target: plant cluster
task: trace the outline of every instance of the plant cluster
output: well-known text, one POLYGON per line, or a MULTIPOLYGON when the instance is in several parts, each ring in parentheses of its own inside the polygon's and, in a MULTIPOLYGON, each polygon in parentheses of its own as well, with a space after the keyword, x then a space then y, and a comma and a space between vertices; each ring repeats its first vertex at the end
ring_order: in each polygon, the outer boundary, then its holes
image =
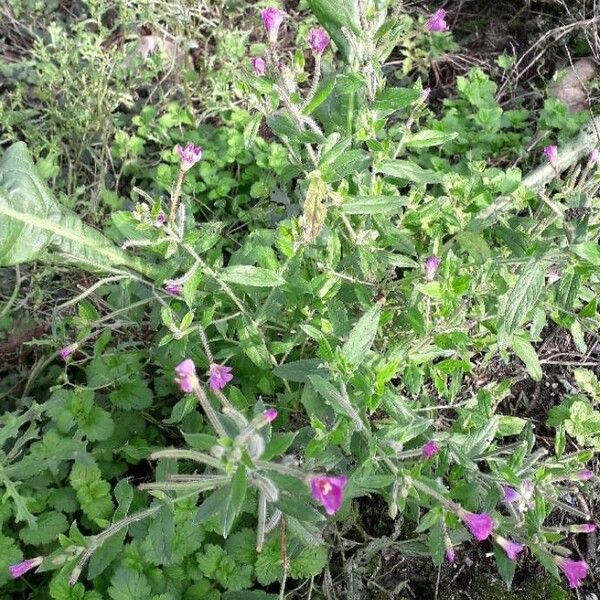
POLYGON ((282 597, 289 582, 313 578, 337 560, 330 534, 338 524, 361 518, 352 511, 367 497, 379 497, 399 529, 392 545, 400 552, 430 557, 435 565, 459 562, 471 540, 492 550, 499 574, 510 585, 520 558, 528 552, 553 576, 562 572, 573 589, 588 576, 588 563, 572 551, 571 537, 596 531, 581 491, 597 482, 589 465, 598 447, 597 379, 585 370, 576 374, 579 390, 548 414, 548 426, 557 429, 553 452, 539 441, 533 422, 504 410, 512 382, 496 375, 501 363, 517 362, 534 382, 543 379, 543 365, 535 348, 549 326, 561 327, 583 353, 598 323, 599 224, 593 210, 600 183, 599 156, 587 140, 568 148, 561 137, 541 142, 535 152, 545 164, 529 173, 487 165, 488 152, 507 152, 524 142, 523 114, 494 106, 493 83, 479 70, 459 82, 459 97, 434 126, 428 105, 430 90, 418 82, 402 87, 392 85, 384 64, 404 36, 451 39, 444 9, 414 23, 386 0, 307 0, 320 25, 306 32, 300 47, 289 50, 280 44, 283 28, 294 26, 280 7, 261 10, 265 52, 249 59, 238 81, 250 111, 233 111, 223 129, 195 128, 189 112, 172 103, 161 116, 150 106, 135 117, 136 132, 117 131, 111 152, 123 162, 123 176, 132 182, 132 207, 118 189, 104 195, 113 210, 105 235, 87 225, 53 196, 22 143, 14 144, 0 159, 0 265, 11 266, 35 260, 79 266, 103 277, 77 298, 78 312, 57 331, 45 381, 51 392, 40 404, 29 397, 36 372, 16 409, 0 416, 0 483, 4 489, 0 582, 17 591, 28 571, 55 571, 47 591, 53 600, 230 598, 259 584, 255 598, 268 598, 276 581, 282 597), (158 165, 147 165, 144 148, 169 142, 158 165), (498 146, 474 141, 480 131, 498 146))

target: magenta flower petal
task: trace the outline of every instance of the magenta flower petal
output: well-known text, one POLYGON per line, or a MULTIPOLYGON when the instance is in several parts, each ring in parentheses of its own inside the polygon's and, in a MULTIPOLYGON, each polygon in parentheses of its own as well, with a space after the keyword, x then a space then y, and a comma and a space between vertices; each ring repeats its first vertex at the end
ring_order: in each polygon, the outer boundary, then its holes
POLYGON ((545 147, 543 151, 543 154, 550 164, 554 164, 556 161, 558 157, 558 147, 555 145, 550 145, 546 147, 545 147))
POLYGON ((232 368, 222 365, 213 364, 210 366, 209 377, 209 386, 212 391, 215 392, 222 389, 233 379, 233 375, 231 374, 232 368))
POLYGON ((255 73, 260 76, 264 75, 266 71, 266 64, 264 59, 260 57, 254 57, 251 62, 255 73))
POLYGON ((573 473, 571 477, 573 479, 582 481, 586 481, 594 477, 594 473, 590 470, 588 469, 584 469, 573 473))
POLYGON ((17 564, 9 566, 9 570, 10 576, 14 579, 20 577, 31 570, 38 567, 43 561, 43 557, 35 557, 37 558, 28 559, 21 562, 17 564))
POLYGON ((311 30, 308 37, 309 43, 312 49, 315 54, 323 54, 328 47, 330 43, 330 39, 326 31, 322 27, 318 27, 311 30))
POLYGON ((446 557, 449 563, 454 564, 454 563, 456 559, 456 554, 454 549, 451 545, 446 548, 446 557))
POLYGON ((193 167, 197 162, 201 160, 203 152, 202 148, 189 142, 185 148, 177 146, 176 149, 180 159, 180 166, 183 171, 187 171, 193 167))
POLYGON ((491 515, 487 513, 473 513, 466 511, 461 511, 459 516, 475 538, 479 541, 484 541, 489 537, 495 527, 495 523, 491 515))
POLYGON ((285 19, 286 16, 285 12, 275 7, 271 7, 261 11, 261 15, 264 27, 271 43, 275 43, 277 40, 280 27, 285 19))
POLYGON ((502 537, 498 535, 499 536, 495 536, 495 540, 503 549, 507 555, 510 560, 516 560, 517 556, 522 552, 524 548, 523 544, 512 541, 502 537))
POLYGON ((594 165, 600 162, 600 151, 596 149, 595 149, 591 152, 589 160, 591 164, 594 165))
POLYGON ((327 514, 332 515, 336 513, 340 508, 343 502, 343 492, 348 480, 347 476, 316 476, 311 479, 310 484, 313 498, 324 506, 327 514))
POLYGON ((433 281, 441 263, 441 259, 434 254, 426 259, 424 263, 425 273, 425 279, 428 281, 433 281))
POLYGON ((175 370, 176 375, 175 380, 183 393, 191 393, 194 389, 198 382, 195 365, 191 359, 186 359, 176 367, 175 370))
POLYGON ((566 558, 560 557, 556 557, 556 563, 566 576, 569 583, 569 587, 573 589, 577 588, 586 577, 588 573, 588 564, 584 561, 576 561, 566 558))
POLYGON ((445 19, 447 12, 443 9, 438 9, 434 14, 430 16, 426 24, 426 29, 431 32, 441 32, 448 31, 449 27, 445 19))
POLYGON ((594 533, 597 528, 595 523, 585 523, 573 525, 569 527, 569 531, 573 533, 594 533))
POLYGON ((439 450, 438 444, 435 441, 431 440, 423 445, 422 450, 422 455, 424 459, 429 459, 433 457, 438 454, 439 450))
POLYGON ((66 361, 69 356, 75 351, 77 347, 76 344, 71 344, 67 346, 66 346, 59 350, 58 354, 62 359, 66 361))
POLYGON ((157 216, 153 225, 157 228, 159 228, 163 227, 167 220, 166 215, 161 211, 157 216))
POLYGON ((267 409, 263 414, 264 414, 264 418, 270 423, 274 421, 277 417, 278 416, 278 412, 276 409, 272 408, 271 409, 267 409))
POLYGON ((165 284, 164 288, 166 293, 173 296, 181 296, 183 292, 183 286, 179 283, 174 281, 170 281, 165 284))
POLYGON ((507 485, 502 484, 502 488, 503 494, 503 498, 504 502, 509 503, 517 502, 522 496, 513 488, 507 485))

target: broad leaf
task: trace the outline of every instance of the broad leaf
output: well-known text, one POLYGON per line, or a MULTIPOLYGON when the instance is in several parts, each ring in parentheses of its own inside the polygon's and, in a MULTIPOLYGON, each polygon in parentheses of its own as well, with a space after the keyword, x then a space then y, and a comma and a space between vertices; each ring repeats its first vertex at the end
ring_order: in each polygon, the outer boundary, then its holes
POLYGON ((231 283, 253 287, 275 287, 284 284, 285 280, 276 273, 263 268, 246 265, 235 265, 225 268, 221 273, 221 278, 225 281, 231 283))
POLYGON ((358 366, 365 358, 372 345, 376 335, 379 322, 380 310, 380 306, 375 303, 359 320, 351 331, 347 340, 343 347, 343 355, 353 365, 358 366))
POLYGON ((407 204, 408 198, 404 196, 354 196, 342 205, 341 209, 344 214, 364 214, 368 215, 375 214, 396 214, 400 212, 402 208, 407 204))
POLYGON ((79 263, 85 268, 95 270, 110 267, 126 266, 149 275, 153 272, 152 268, 126 253, 99 232, 83 223, 76 214, 59 204, 37 172, 25 143, 19 142, 9 147, 0 160, 0 266, 11 266, 46 257, 53 250, 62 254, 62 258, 79 263))
POLYGON ((423 129, 411 135, 406 144, 407 147, 421 148, 442 145, 456 138, 458 134, 455 132, 445 132, 433 130, 423 129))
POLYGON ((425 184, 440 183, 442 179, 441 175, 433 171, 424 169, 412 162, 404 160, 387 160, 380 163, 377 168, 379 172, 396 178, 403 179, 420 184, 425 184))

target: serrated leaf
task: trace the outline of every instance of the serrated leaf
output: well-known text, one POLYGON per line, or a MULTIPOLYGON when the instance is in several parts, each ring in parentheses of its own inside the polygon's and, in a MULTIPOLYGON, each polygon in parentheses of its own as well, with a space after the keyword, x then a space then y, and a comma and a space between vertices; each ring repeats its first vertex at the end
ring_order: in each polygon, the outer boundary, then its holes
POLYGON ((148 600, 151 596, 152 589, 145 575, 127 567, 120 567, 115 572, 111 580, 111 584, 108 590, 108 594, 112 600, 148 600))
POLYGON ((68 528, 67 520, 63 514, 53 511, 49 511, 40 515, 37 519, 36 527, 28 526, 20 530, 19 537, 26 543, 32 545, 37 545, 48 544, 55 541, 59 534, 65 532, 68 528))
POLYGON ((377 333, 380 315, 380 306, 376 303, 364 314, 354 326, 342 348, 343 355, 352 365, 357 366, 364 360, 372 345, 377 333))
POLYGON ((252 287, 266 288, 276 287, 285 284, 285 280, 276 273, 260 267, 245 265, 234 265, 227 267, 221 271, 220 276, 223 280, 230 283, 252 287))

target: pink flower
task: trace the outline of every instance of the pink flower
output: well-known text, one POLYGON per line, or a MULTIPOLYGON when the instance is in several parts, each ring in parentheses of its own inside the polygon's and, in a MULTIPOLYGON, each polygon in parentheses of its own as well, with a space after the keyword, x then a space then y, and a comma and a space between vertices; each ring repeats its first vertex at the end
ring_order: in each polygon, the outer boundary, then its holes
POLYGON ((275 7, 271 7, 261 11, 262 21, 271 43, 275 43, 277 40, 279 29, 286 16, 285 12, 275 7))
POLYGON ((550 285, 560 280, 562 275, 560 269, 556 266, 552 266, 549 270, 547 275, 548 283, 550 285))
POLYGON ((155 220, 154 225, 156 228, 160 228, 165 224, 167 219, 165 214, 161 211, 157 216, 155 220))
POLYGON ((195 365, 191 359, 186 359, 176 367, 175 370, 176 375, 175 380, 183 393, 191 393, 198 383, 195 365))
POLYGON ((222 389, 233 379, 233 375, 231 374, 232 368, 222 365, 218 365, 213 363, 210 367, 209 376, 209 386, 212 391, 215 392, 222 389))
POLYGON ((443 9, 438 9, 434 14, 430 16, 426 24, 426 29, 431 32, 441 32, 448 31, 449 27, 445 20, 447 12, 443 9))
POLYGON ((254 57, 251 62, 255 73, 256 75, 261 76, 265 74, 266 70, 266 64, 263 58, 259 57, 254 57))
POLYGON ((569 527, 569 531, 573 533, 594 533, 596 530, 596 523, 585 523, 573 525, 569 527))
POLYGON ((495 523, 492 517, 487 513, 472 513, 467 511, 461 510, 458 515, 459 517, 465 524, 475 538, 479 541, 483 541, 487 539, 492 532, 495 526, 495 523))
POLYGON ((29 559, 25 560, 17 564, 9 566, 9 572, 11 577, 15 579, 20 577, 29 571, 33 569, 38 567, 43 561, 43 557, 35 557, 37 558, 29 559))
POLYGON ((59 350, 58 354, 62 359, 66 361, 69 356, 77 349, 77 345, 75 344, 71 344, 64 347, 59 350))
POLYGON ((180 158, 180 166, 182 171, 186 172, 194 166, 197 162, 201 160, 203 151, 201 147, 197 146, 192 143, 188 143, 186 147, 176 146, 176 151, 180 158))
POLYGON ((555 562, 563 572, 567 578, 571 589, 578 588, 582 581, 588 574, 588 564, 584 561, 576 561, 562 557, 555 557, 555 562))
POLYGON ((549 145, 543 149, 543 154, 550 164, 554 165, 558 157, 558 149, 556 145, 549 145))
POLYGON ((179 296, 183 293, 183 289, 182 285, 178 282, 174 281, 166 282, 164 288, 166 293, 172 296, 179 296))
POLYGON ((495 536, 495 540, 503 549, 507 555, 510 560, 516 560, 518 554, 522 552, 524 548, 524 545, 507 539, 500 536, 495 536))
POLYGON ((426 281, 433 281, 439 267, 441 263, 441 259, 434 255, 427 258, 424 263, 425 273, 425 277, 426 281))
POLYGON ((324 506, 327 514, 332 515, 336 513, 341 507, 343 500, 343 492, 348 480, 347 476, 316 476, 312 478, 310 482, 312 495, 313 498, 324 506))
POLYGON ((322 27, 318 27, 311 30, 308 37, 309 43, 314 53, 319 55, 324 53, 328 47, 330 43, 330 39, 326 31, 322 27))
POLYGON ((595 149, 591 152, 589 160, 591 164, 594 165, 600 162, 600 152, 596 149, 595 149))
POLYGON ((272 422, 276 419, 278 415, 278 411, 276 409, 272 408, 271 409, 267 409, 263 414, 264 417, 268 423, 272 422))
POLYGON ((507 485, 502 484, 502 488, 503 494, 503 501, 510 504, 519 500, 521 496, 515 489, 507 485))
POLYGON ((446 549, 446 557, 449 563, 454 564, 456 557, 455 551, 453 547, 449 545, 446 549))
POLYGON ((425 87, 427 88, 424 88, 422 93, 421 96, 421 100, 422 102, 426 102, 427 101, 429 97, 431 92, 431 88, 429 87, 425 87))
POLYGON ((438 444, 435 441, 431 440, 423 445, 422 450, 422 455, 424 459, 429 459, 433 457, 438 454, 439 450, 438 444))
POLYGON ((588 469, 584 469, 579 471, 575 472, 571 475, 571 479, 579 480, 582 481, 586 481, 594 477, 594 473, 590 470, 588 469))

